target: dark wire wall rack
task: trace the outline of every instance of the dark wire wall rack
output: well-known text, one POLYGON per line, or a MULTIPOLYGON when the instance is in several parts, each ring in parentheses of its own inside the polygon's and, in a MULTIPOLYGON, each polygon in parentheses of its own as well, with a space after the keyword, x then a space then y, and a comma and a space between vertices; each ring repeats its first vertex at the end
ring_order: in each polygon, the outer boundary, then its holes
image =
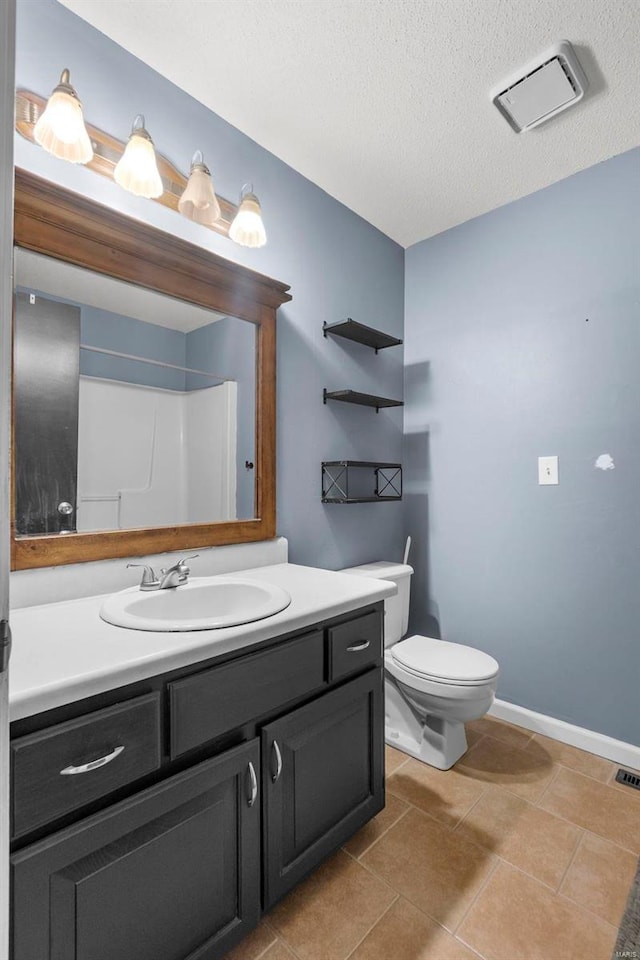
POLYGON ((400 501, 402 497, 402 464, 372 461, 339 460, 322 462, 322 503, 355 503, 400 501))
POLYGON ((331 324, 323 323, 323 335, 332 334, 364 345, 375 350, 376 355, 381 348, 382 349, 403 344, 402 340, 348 318, 345 320, 331 324))
POLYGON ((328 391, 325 387, 323 390, 323 401, 326 405, 327 400, 333 400, 367 406, 375 407, 377 414, 380 408, 404 406, 403 401, 396 400, 364 393, 358 392, 348 389, 344 390, 328 391))

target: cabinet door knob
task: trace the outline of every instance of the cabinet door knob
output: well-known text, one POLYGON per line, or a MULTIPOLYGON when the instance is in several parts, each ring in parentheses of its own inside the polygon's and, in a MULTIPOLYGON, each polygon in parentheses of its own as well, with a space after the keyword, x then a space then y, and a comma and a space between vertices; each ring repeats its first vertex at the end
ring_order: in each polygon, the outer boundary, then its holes
POLYGON ((71 765, 59 771, 61 775, 73 775, 86 773, 103 766, 109 763, 115 759, 124 751, 125 747, 122 745, 115 747, 111 753, 102 757, 84 764, 76 766, 71 765))
POLYGON ((347 647, 347 652, 358 652, 367 649, 370 645, 370 640, 366 640, 358 644, 347 647))
POLYGON ((250 795, 247 801, 249 808, 253 806, 256 800, 258 790, 256 772, 253 763, 249 761, 248 766, 248 770, 251 784, 250 795))
POLYGON ((279 778, 282 771, 282 757, 280 749, 278 744, 276 740, 274 740, 272 746, 272 750, 275 756, 276 766, 275 772, 271 774, 273 783, 276 783, 279 778))

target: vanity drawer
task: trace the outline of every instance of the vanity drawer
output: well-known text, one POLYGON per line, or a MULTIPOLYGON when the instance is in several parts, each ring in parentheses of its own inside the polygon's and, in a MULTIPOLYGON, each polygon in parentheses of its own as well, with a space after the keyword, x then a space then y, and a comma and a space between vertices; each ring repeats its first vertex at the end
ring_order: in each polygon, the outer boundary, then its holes
POLYGON ((168 684, 171 715, 171 759, 175 758, 200 745, 324 686, 324 644, 322 631, 315 631, 271 649, 246 656, 241 659, 168 684))
POLYGON ((375 611, 328 629, 329 650, 329 678, 330 682, 360 671, 379 661, 382 653, 382 623, 380 614, 375 611))
POLYGON ((12 776, 12 836, 18 836, 74 810, 157 769, 161 761, 160 694, 156 692, 87 715, 14 740, 11 744, 12 776))

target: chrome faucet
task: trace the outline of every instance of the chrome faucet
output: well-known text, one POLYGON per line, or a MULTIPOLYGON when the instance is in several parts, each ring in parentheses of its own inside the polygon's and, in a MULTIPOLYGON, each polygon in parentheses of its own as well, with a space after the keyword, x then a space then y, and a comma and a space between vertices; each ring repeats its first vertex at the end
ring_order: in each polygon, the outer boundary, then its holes
POLYGON ((187 582, 190 573, 190 569, 187 565, 187 561, 200 556, 196 554, 186 558, 181 559, 169 568, 162 568, 160 578, 157 577, 152 567, 146 564, 128 563, 126 567, 143 567, 143 572, 142 579, 140 583, 140 590, 145 591, 150 591, 174 588, 187 582))
POLYGON ((159 584, 159 589, 165 589, 179 586, 187 582, 190 573, 190 569, 187 565, 187 561, 194 559, 200 555, 195 554, 180 560, 170 567, 161 569, 161 574, 162 578, 159 584))

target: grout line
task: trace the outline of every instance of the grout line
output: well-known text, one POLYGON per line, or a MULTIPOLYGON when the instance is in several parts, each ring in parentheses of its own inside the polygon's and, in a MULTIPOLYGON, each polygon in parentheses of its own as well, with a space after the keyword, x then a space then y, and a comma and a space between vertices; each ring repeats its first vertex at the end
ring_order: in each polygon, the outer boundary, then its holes
POLYGON ((274 939, 258 956, 253 959, 256 960, 261 960, 270 949, 280 940, 284 943, 286 948, 292 953, 296 960, 300 960, 300 959, 293 949, 283 936, 263 917, 261 921, 271 933, 274 937, 274 939))
POLYGON ((508 867, 516 871, 522 875, 532 880, 544 888, 550 893, 555 896, 559 895, 555 887, 519 866, 501 857, 500 856, 501 861, 508 867))
POLYGON ((277 943, 278 938, 276 934, 275 939, 256 956, 253 960, 260 960, 273 945, 277 943))
POLYGON ((485 784, 481 792, 471 806, 466 812, 458 821, 452 829, 453 832, 457 832, 460 827, 467 819, 471 813, 482 799, 486 796, 489 791, 489 786, 485 784))
POLYGON ((262 917, 261 921, 275 937, 275 940, 264 949, 255 960, 261 960, 269 949, 280 940, 284 943, 286 947, 293 955, 298 960, 300 959, 284 936, 276 928, 266 917, 262 917))
MULTIPOLYGON (((588 915, 599 922, 608 926, 618 931, 619 924, 615 925, 592 910, 577 901, 573 900, 565 895, 558 892, 556 895, 559 901, 588 915)), ((621 910, 621 919, 624 912, 624 904, 621 910)))
MULTIPOLYGON (((495 859, 495 863, 491 867, 482 883, 453 930, 451 931, 453 936, 457 937, 457 932, 475 904, 487 886, 497 869, 501 861, 495 854, 489 854, 495 859)), ((485 848, 481 848, 485 853, 487 852, 485 848)))
POLYGON ((482 960, 491 960, 484 955, 480 953, 478 949, 470 944, 461 937, 454 933, 454 939, 468 950, 474 954, 482 960))
POLYGON ((534 806, 540 807, 546 795, 558 777, 561 769, 561 765, 556 764, 556 769, 553 774, 553 775, 543 790, 541 794, 534 802, 534 806))
MULTIPOLYGON (((423 916, 454 939, 457 939, 455 934, 450 927, 447 927, 442 921, 435 918, 408 896, 403 894, 400 894, 399 898, 403 900, 416 910, 423 916)), ((478 950, 470 947, 471 951, 482 960, 485 960, 484 956, 480 954, 478 950)), ((459 942, 464 942, 460 940, 459 942)))
POLYGON ((294 950, 292 946, 289 942, 284 936, 278 933, 276 941, 267 948, 256 960, 261 960, 269 950, 280 941, 290 953, 296 960, 302 960, 299 954, 294 950))
POLYGON ((583 828, 579 828, 580 832, 575 848, 567 866, 556 888, 556 893, 559 894, 562 886, 575 860, 579 850, 583 843, 586 834, 583 828))
POLYGON ((397 897, 399 894, 398 890, 388 881, 369 866, 369 865, 354 857, 346 851, 341 848, 342 852, 346 853, 354 863, 360 867, 378 882, 383 884, 386 887, 397 897))
POLYGON ((348 960, 363 942, 366 938, 400 898, 400 895, 395 891, 396 895, 395 898, 375 921, 353 948, 344 960, 348 960))
POLYGON ((625 847, 619 842, 601 834, 596 833, 593 829, 586 827, 555 812, 550 811, 540 806, 541 810, 558 819, 591 835, 600 840, 611 844, 623 851, 631 854, 637 858, 640 857, 640 851, 630 847, 625 847))
MULTIPOLYGON (((378 836, 359 854, 357 856, 344 847, 342 849, 357 862, 359 863, 361 858, 371 850, 379 840, 386 836, 389 831, 398 824, 401 819, 408 813, 409 807, 407 809, 403 810, 394 822, 388 825, 382 833, 378 836)), ((351 841, 347 841, 348 844, 351 841)))
POLYGON ((388 773, 386 770, 386 763, 385 766, 385 781, 396 773, 406 765, 410 759, 416 759, 404 754, 405 758, 390 771, 388 773))
MULTIPOLYGON (((456 831, 459 825, 464 817, 456 821, 452 824, 444 821, 421 807, 418 806, 402 796, 394 794, 397 798, 402 800, 408 804, 409 808, 428 818, 432 822, 444 829, 452 833, 456 831)), ((473 806, 479 801, 486 791, 483 790, 482 794, 474 801, 473 806)), ((470 840, 467 842, 475 843, 476 846, 482 846, 470 840)), ((405 811, 403 816, 409 812, 405 811)), ((483 847, 481 849, 487 849, 483 847)))

